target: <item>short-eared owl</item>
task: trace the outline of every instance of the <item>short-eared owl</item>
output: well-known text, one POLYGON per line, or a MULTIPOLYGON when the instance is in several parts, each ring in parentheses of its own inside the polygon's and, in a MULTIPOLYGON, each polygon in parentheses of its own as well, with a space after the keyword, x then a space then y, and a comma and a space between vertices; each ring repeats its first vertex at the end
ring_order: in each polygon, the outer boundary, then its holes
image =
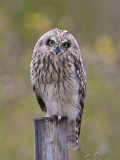
POLYGON ((79 146, 79 141, 78 137, 80 133, 81 122, 82 118, 86 88, 86 73, 81 55, 81 52, 78 44, 74 37, 68 31, 64 30, 60 30, 56 28, 51 30, 40 37, 40 38, 36 44, 34 49, 31 63, 30 68, 31 81, 33 89, 39 104, 42 110, 48 114, 45 116, 57 116, 58 118, 63 117, 67 117, 67 132, 68 146, 76 150, 79 146))

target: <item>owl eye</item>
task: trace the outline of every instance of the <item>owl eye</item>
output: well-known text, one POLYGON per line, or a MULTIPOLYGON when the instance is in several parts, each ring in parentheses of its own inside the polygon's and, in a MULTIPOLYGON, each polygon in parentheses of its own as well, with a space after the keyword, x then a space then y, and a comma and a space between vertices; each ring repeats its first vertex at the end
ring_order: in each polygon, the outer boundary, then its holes
POLYGON ((51 46, 55 44, 55 42, 54 41, 49 39, 47 42, 48 43, 46 44, 51 46))
POLYGON ((70 43, 68 42, 66 42, 61 45, 65 48, 66 48, 70 47, 70 43))

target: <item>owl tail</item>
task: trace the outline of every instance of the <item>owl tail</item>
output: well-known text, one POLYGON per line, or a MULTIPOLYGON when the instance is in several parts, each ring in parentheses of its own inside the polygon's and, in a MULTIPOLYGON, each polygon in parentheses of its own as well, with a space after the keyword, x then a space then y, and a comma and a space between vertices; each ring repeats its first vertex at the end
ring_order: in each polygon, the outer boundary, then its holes
POLYGON ((67 137, 68 147, 73 149, 76 150, 78 149, 80 145, 79 142, 79 138, 80 128, 80 124, 79 126, 77 120, 76 122, 74 121, 69 121, 68 119, 67 124, 67 137))

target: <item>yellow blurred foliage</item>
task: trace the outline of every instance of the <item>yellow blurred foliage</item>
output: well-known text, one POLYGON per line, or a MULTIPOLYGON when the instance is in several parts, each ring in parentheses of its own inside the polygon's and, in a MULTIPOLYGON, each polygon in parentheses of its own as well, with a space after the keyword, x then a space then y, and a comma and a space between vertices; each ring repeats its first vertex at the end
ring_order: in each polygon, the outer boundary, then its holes
POLYGON ((24 18, 24 26, 29 29, 34 29, 40 31, 41 31, 51 28, 52 24, 51 26, 51 22, 48 16, 42 13, 32 13, 30 12, 26 14, 24 18))
POLYGON ((113 45, 113 41, 111 37, 110 36, 102 35, 104 36, 100 36, 96 39, 95 43, 95 47, 96 51, 102 55, 106 56, 110 56, 114 54, 115 52, 114 46, 113 45))

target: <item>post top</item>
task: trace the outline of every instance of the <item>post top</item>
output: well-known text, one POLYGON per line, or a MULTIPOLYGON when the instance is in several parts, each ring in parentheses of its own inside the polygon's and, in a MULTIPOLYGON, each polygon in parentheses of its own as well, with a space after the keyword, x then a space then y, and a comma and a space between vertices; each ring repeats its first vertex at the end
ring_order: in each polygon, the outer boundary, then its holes
MULTIPOLYGON (((52 118, 54 117, 43 117, 39 118, 33 118, 33 121, 46 121, 44 120, 52 121, 56 120, 56 117, 52 118)), ((62 117, 62 120, 68 119, 66 117, 62 117)))

